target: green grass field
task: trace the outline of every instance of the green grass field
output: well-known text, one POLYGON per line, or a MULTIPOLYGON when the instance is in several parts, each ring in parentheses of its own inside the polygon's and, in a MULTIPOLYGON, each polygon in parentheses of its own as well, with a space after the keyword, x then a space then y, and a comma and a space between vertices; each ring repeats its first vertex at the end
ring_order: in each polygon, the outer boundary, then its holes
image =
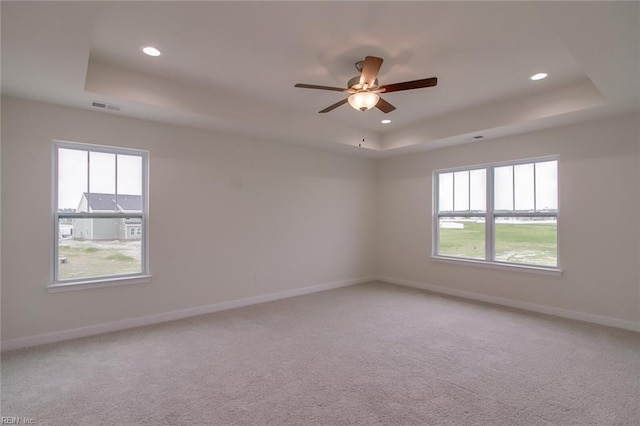
POLYGON ((83 247, 74 247, 61 245, 59 248, 59 259, 65 259, 66 263, 59 263, 58 278, 62 280, 68 279, 87 278, 110 275, 137 273, 141 272, 141 265, 140 261, 113 248, 83 247))
MULTIPOLYGON (((545 266, 557 266, 557 224, 532 222, 525 224, 512 224, 498 223, 495 227, 495 260, 516 263, 545 266)), ((464 229, 440 228, 440 243, 439 254, 443 255, 477 259, 485 259, 485 224, 471 221, 457 221, 464 224, 464 229)))
MULTIPOLYGON (((497 223, 495 228, 496 240, 495 260, 515 263, 546 266, 556 266, 557 250, 557 224, 532 222, 524 224, 497 223)), ((65 259, 65 263, 60 263, 58 273, 60 280, 135 273, 141 272, 141 261, 127 254, 131 247, 97 243, 93 246, 73 246, 66 242, 59 246, 59 259, 65 259)), ((440 240, 439 255, 478 259, 485 259, 485 227, 483 223, 461 220, 457 223, 465 224, 463 229, 440 228, 440 240)))

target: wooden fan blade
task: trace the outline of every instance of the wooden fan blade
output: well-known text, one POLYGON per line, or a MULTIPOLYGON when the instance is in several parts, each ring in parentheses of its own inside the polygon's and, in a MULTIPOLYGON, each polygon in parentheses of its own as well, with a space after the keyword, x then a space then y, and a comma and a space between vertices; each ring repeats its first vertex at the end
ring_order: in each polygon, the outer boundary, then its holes
POLYGON ((436 76, 431 78, 411 81, 405 82, 386 85, 381 86, 379 90, 384 93, 408 90, 421 88, 432 87, 437 85, 437 80, 436 76))
POLYGON ((377 108, 383 112, 384 113, 388 113, 396 109, 397 108, 380 97, 379 100, 375 106, 377 108))
POLYGON ((383 62, 383 59, 378 57, 366 56, 364 62, 360 79, 360 85, 367 84, 369 87, 374 85, 379 71, 383 62))
POLYGON ((321 113, 326 113, 331 111, 344 104, 348 102, 348 98, 346 98, 342 100, 318 112, 321 113))
POLYGON ((299 83, 300 84, 295 84, 295 86, 293 87, 302 88, 312 89, 327 90, 332 91, 347 92, 348 90, 349 89, 333 87, 316 85, 307 84, 303 84, 299 83))

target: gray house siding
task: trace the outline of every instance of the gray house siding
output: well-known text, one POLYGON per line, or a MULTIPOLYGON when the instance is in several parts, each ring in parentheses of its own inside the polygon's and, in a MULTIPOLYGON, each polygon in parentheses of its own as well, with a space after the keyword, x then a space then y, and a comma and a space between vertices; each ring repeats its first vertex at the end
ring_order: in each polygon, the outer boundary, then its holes
POLYGON ((73 224, 73 238, 78 239, 93 239, 92 224, 92 219, 74 219, 73 224))
POLYGON ((141 222, 135 220, 129 219, 120 220, 119 227, 119 238, 124 240, 139 239, 141 238, 141 222))
MULTIPOLYGON (((78 239, 103 240, 139 240, 142 236, 142 225, 139 218, 125 219, 86 219, 75 219, 73 223, 73 238, 78 239)), ((94 213, 101 212, 142 212, 142 197, 139 195, 120 195, 96 193, 83 193, 76 212, 90 212, 94 213)))
POLYGON ((93 219, 93 240, 107 240, 118 239, 118 231, 120 219, 93 219))

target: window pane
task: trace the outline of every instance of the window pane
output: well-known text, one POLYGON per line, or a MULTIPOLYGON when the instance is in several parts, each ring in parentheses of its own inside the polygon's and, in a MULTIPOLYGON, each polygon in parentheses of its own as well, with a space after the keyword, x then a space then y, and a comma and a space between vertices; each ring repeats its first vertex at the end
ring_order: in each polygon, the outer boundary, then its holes
POLYGON ((118 211, 135 212, 142 212, 142 156, 121 155, 117 155, 117 177, 118 175, 117 184, 118 192, 117 197, 118 211))
POLYGON ((534 211, 534 163, 529 164, 515 165, 514 168, 515 196, 515 210, 522 211, 534 211))
POLYGON ((138 195, 142 195, 142 156, 122 155, 117 155, 118 175, 118 194, 138 195))
POLYGON ((59 219, 58 256, 58 279, 63 280, 142 273, 141 250, 142 223, 140 218, 118 219, 84 219, 59 219))
POLYGON ((538 218, 498 218, 495 223, 495 260, 505 262, 553 267, 557 266, 557 219, 546 219, 542 220, 538 218))
POLYGON ((494 168, 494 202, 495 210, 513 210, 513 166, 506 166, 504 167, 498 167, 494 168))
POLYGON ((453 173, 443 173, 438 175, 439 187, 439 196, 438 211, 453 211, 453 173))
POLYGON ((469 211, 469 171, 463 171, 461 172, 454 172, 454 211, 469 211))
POLYGON ((438 255, 449 256, 477 259, 485 259, 485 229, 484 218, 479 217, 475 218, 439 218, 439 240, 438 255))
POLYGON ((537 211, 557 211, 558 207, 558 196, 557 192, 558 188, 557 161, 553 161, 543 162, 535 164, 536 172, 536 207, 537 211))
POLYGON ((115 154, 98 152, 90 152, 89 179, 89 191, 92 193, 115 194, 116 173, 115 154))
POLYGON ((82 196, 88 189, 88 152, 83 150, 65 149, 58 149, 58 211, 67 212, 75 212, 81 202, 82 196))
POLYGON ((486 211, 486 169, 470 170, 470 210, 475 211, 486 211))

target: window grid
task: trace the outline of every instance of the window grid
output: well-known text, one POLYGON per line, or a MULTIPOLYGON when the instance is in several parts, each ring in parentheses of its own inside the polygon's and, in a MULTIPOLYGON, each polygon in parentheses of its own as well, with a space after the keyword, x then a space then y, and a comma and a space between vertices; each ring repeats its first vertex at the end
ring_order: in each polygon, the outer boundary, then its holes
MULTIPOLYGON (((434 202, 435 220, 433 224, 433 252, 435 256, 442 256, 450 258, 469 259, 473 258, 440 254, 440 219, 445 218, 462 218, 485 217, 485 262, 505 264, 511 264, 519 266, 539 266, 534 264, 507 262, 496 260, 496 243, 495 222, 497 218, 556 218, 556 263, 554 269, 559 267, 559 259, 557 235, 557 226, 559 209, 544 212, 538 211, 537 195, 537 164, 556 160, 556 166, 559 159, 555 156, 504 163, 496 163, 480 167, 468 168, 460 168, 453 170, 434 171, 434 202), (467 211, 456 211, 454 198, 453 211, 439 211, 440 195, 440 188, 439 175, 446 173, 462 172, 467 170, 469 179, 469 207, 467 211), (516 202, 515 165, 531 164, 533 171, 533 211, 516 211, 516 202), (495 177, 494 170, 498 167, 510 166, 512 177, 512 190, 511 211, 495 211, 495 177), (486 207, 484 212, 471 211, 471 170, 485 169, 486 173, 486 207)), ((455 193, 455 180, 454 178, 453 192, 455 193)))
POLYGON ((132 149, 103 146, 72 142, 54 141, 53 146, 54 153, 53 158, 53 195, 52 199, 53 209, 53 261, 52 265, 53 285, 66 284, 72 284, 76 282, 98 282, 115 278, 128 278, 148 275, 149 271, 148 258, 148 234, 147 230, 148 216, 148 152, 132 149), (60 219, 129 219, 131 218, 140 219, 141 225, 140 231, 141 239, 141 269, 140 273, 110 274, 93 276, 89 278, 59 279, 59 269, 60 263, 58 238, 60 234, 60 219), (59 212, 59 153, 60 149, 83 151, 87 153, 87 176, 86 193, 91 195, 91 152, 115 154, 115 186, 114 190, 115 202, 114 211, 110 213, 73 212, 59 212), (142 160, 141 164, 142 212, 118 212, 117 206, 118 194, 118 155, 140 156, 142 160))

